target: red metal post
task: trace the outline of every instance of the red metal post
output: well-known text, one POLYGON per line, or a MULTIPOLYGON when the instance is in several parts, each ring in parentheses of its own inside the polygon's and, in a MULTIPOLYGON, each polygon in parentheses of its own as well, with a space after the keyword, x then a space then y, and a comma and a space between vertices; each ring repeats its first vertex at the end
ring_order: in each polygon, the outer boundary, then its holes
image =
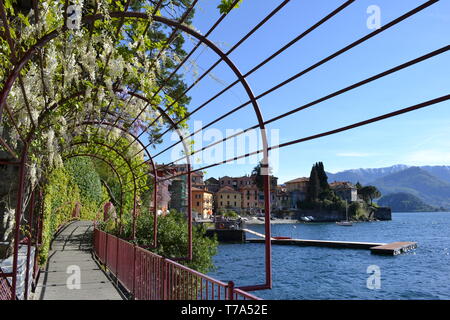
MULTIPOLYGON (((29 278, 30 258, 32 241, 33 229, 34 205, 35 195, 35 191, 33 190, 31 194, 30 204, 29 209, 29 234, 27 244, 27 253, 26 268, 25 283, 24 300, 28 300, 29 278)), ((36 255, 36 250, 35 253, 36 255)))
POLYGON ((37 280, 37 276, 36 273, 39 267, 38 264, 38 259, 40 244, 42 236, 42 231, 41 224, 43 215, 44 205, 44 197, 42 192, 40 189, 39 194, 39 206, 40 206, 36 225, 37 231, 36 229, 35 244, 35 252, 34 263, 33 280, 37 280))
POLYGON ((136 265, 137 267, 136 260, 136 244, 134 244, 133 247, 133 279, 132 288, 131 292, 134 299, 135 299, 136 293, 136 265))
POLYGON ((25 145, 24 150, 22 154, 19 175, 18 193, 17 198, 17 203, 15 215, 15 222, 14 245, 14 249, 12 274, 12 281, 11 290, 12 294, 11 299, 16 301, 17 281, 18 257, 19 244, 20 238, 20 227, 22 212, 23 198, 25 179, 26 164, 27 154, 27 145, 25 145))
POLYGON ((156 248, 157 246, 157 237, 158 233, 157 229, 158 225, 157 203, 157 174, 155 170, 154 177, 154 181, 153 200, 153 206, 154 204, 153 213, 153 221, 154 225, 153 230, 153 247, 156 248))
MULTIPOLYGON (((271 228, 270 217, 271 219, 270 212, 271 209, 270 204, 270 180, 269 168, 268 164, 267 157, 264 158, 261 170, 266 170, 264 177, 264 191, 265 213, 265 258, 266 280, 266 286, 271 289, 272 287, 272 264, 271 243, 271 228), (266 166, 266 168, 263 167, 266 166)), ((265 152, 268 153, 267 149, 265 152)))
POLYGON ((227 298, 225 299, 230 300, 234 300, 234 283, 233 281, 229 281, 228 283, 227 290, 227 298))
POLYGON ((187 205, 188 233, 188 261, 192 260, 193 256, 192 237, 192 191, 191 170, 191 166, 188 162, 187 166, 188 170, 187 176, 188 182, 188 196, 187 201, 188 201, 187 205))

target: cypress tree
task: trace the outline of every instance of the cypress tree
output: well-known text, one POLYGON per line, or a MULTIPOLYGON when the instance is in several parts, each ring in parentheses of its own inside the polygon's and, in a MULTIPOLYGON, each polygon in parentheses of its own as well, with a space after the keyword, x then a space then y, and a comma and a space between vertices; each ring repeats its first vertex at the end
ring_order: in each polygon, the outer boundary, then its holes
POLYGON ((311 170, 309 182, 308 186, 307 199, 309 201, 313 201, 318 199, 320 191, 320 182, 318 174, 316 165, 314 165, 311 170))
POLYGON ((322 162, 318 162, 316 165, 316 168, 320 184, 320 193, 327 192, 330 188, 328 182, 328 178, 325 172, 323 163, 322 162))

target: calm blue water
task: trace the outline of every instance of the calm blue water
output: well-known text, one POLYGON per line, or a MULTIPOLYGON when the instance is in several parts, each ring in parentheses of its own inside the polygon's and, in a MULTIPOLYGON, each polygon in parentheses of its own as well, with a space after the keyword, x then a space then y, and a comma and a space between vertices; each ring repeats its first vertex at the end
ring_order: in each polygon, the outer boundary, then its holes
MULTIPOLYGON (((273 245, 273 289, 254 292, 257 296, 267 299, 450 299, 450 213, 393 213, 393 221, 356 223, 351 227, 338 226, 334 223, 273 225, 273 236, 290 236, 294 238, 377 242, 416 241, 419 247, 412 252, 393 257, 372 255, 369 250, 339 249, 312 247, 282 246, 273 245), (377 290, 368 289, 366 283, 369 275, 366 271, 369 265, 378 265, 381 271, 381 288, 377 290)), ((238 286, 260 284, 264 283, 264 244, 221 244, 214 260, 217 269, 209 275, 224 281, 233 280, 238 286)), ((263 225, 252 225, 250 229, 263 233, 263 225)))

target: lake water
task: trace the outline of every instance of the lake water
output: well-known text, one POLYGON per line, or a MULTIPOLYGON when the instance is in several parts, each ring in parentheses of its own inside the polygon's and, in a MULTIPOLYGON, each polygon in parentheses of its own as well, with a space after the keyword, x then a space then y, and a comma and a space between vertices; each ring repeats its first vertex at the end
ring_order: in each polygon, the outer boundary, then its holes
MULTIPOLYGON (((396 256, 384 256, 372 255, 369 250, 340 249, 313 247, 281 246, 273 245, 273 290, 252 292, 258 296, 267 299, 450 299, 450 213, 432 212, 434 213, 393 213, 393 221, 355 223, 352 227, 337 226, 333 223, 272 225, 272 235, 308 239, 380 242, 409 241, 418 242, 418 248, 409 253, 396 256), (368 276, 367 268, 372 265, 379 266, 381 273, 381 289, 367 289, 368 276)), ((264 244, 220 244, 214 260, 217 270, 208 274, 217 279, 226 281, 233 280, 238 286, 260 284, 264 283, 264 244)), ((264 225, 250 225, 249 229, 264 233, 264 225)))

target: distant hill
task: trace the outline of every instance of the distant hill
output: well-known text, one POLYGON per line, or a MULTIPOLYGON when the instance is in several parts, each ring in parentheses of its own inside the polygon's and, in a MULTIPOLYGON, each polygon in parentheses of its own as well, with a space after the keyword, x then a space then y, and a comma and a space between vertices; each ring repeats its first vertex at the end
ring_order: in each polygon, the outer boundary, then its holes
POLYGON ((404 192, 412 194, 418 197, 427 204, 440 207, 450 208, 450 183, 445 182, 437 178, 426 171, 418 167, 412 167, 383 177, 371 182, 370 184, 374 185, 385 195, 392 193, 404 192))
POLYGON ((359 182, 364 185, 379 178, 386 176, 390 174, 404 170, 408 168, 408 166, 399 164, 389 167, 380 168, 354 169, 342 171, 343 172, 331 173, 327 172, 328 180, 329 182, 338 181, 349 181, 355 184, 359 182))
POLYGON ((390 207, 393 212, 423 212, 438 211, 439 209, 435 207, 426 204, 419 198, 411 194, 402 192, 400 193, 395 193, 389 194, 381 198, 376 202, 381 206, 386 207, 390 207))
POLYGON ((396 165, 391 167, 370 169, 358 169, 348 170, 336 173, 327 173, 329 182, 338 181, 349 181, 353 183, 359 182, 364 185, 374 185, 380 190, 383 195, 388 195, 394 193, 407 193, 417 197, 428 205, 450 209, 450 166, 433 166, 411 167, 404 165, 396 165))
POLYGON ((421 166, 420 168, 426 171, 436 177, 446 182, 450 183, 450 166, 421 166))

